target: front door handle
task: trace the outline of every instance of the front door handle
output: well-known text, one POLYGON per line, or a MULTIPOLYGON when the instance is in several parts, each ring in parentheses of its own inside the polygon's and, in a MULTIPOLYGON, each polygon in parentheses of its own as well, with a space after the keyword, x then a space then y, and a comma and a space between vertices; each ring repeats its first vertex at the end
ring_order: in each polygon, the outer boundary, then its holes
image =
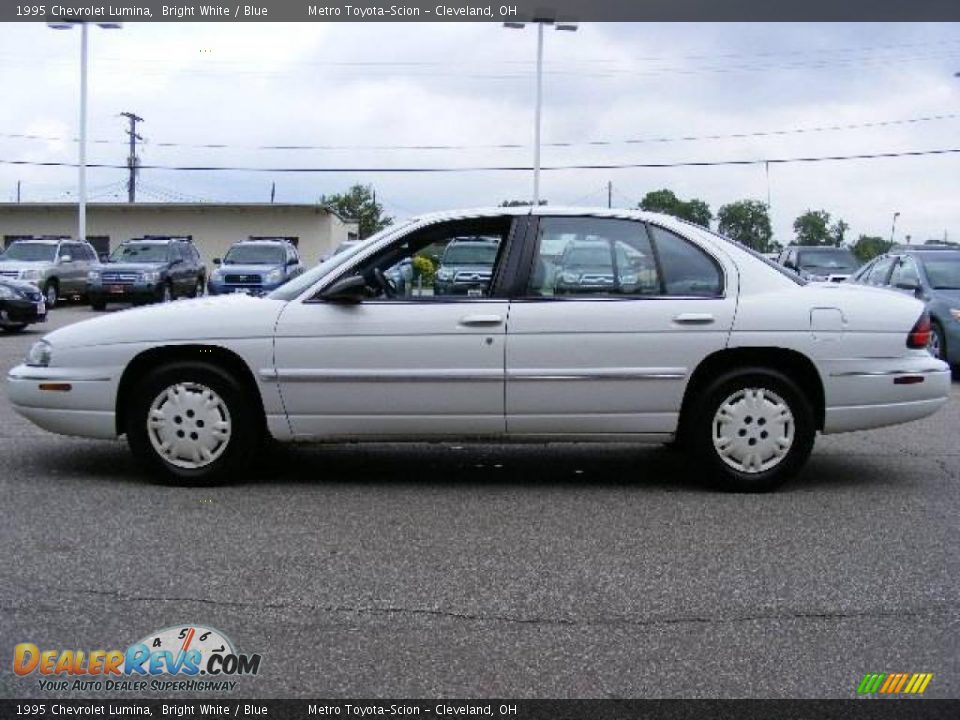
POLYGON ((465 326, 480 326, 497 325, 502 324, 503 320, 502 315, 490 314, 476 314, 474 315, 467 315, 460 318, 459 324, 465 326))
POLYGON ((673 317, 673 322, 680 324, 710 324, 715 321, 715 317, 709 313, 683 313, 673 317))

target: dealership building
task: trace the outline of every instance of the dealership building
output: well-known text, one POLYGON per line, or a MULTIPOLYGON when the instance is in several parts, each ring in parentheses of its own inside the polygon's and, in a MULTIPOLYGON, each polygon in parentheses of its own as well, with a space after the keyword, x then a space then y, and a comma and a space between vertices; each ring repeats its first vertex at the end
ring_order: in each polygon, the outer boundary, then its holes
MULTIPOLYGON (((229 247, 237 241, 260 238, 286 238, 296 245, 304 262, 311 266, 330 253, 343 241, 357 238, 357 221, 343 218, 328 208, 312 204, 248 203, 137 203, 88 203, 87 208, 87 237, 100 254, 108 253, 126 240, 148 236, 167 236, 188 237, 195 243, 205 263, 209 265, 215 257, 223 257, 229 247)), ((4 248, 20 239, 38 236, 76 236, 78 207, 75 203, 0 203, 0 234, 4 248)))

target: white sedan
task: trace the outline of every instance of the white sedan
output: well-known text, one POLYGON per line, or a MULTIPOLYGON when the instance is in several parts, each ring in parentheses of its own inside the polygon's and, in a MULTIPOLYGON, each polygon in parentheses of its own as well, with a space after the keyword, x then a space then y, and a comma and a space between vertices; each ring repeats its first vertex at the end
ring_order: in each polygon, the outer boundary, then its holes
POLYGON ((126 437, 134 453, 167 480, 199 485, 237 478, 256 460, 268 436, 280 441, 674 441, 726 488, 753 491, 773 488, 801 468, 811 451, 816 434, 867 429, 915 420, 934 413, 949 397, 950 372, 926 350, 931 326, 920 301, 889 291, 844 284, 808 283, 736 243, 676 219, 644 212, 546 208, 449 212, 427 215, 398 224, 339 254, 263 298, 225 295, 125 311, 64 327, 44 337, 8 376, 9 395, 16 411, 48 431, 94 438, 126 437), (414 271, 408 287, 399 293, 392 270, 405 261, 414 271), (458 243, 457 262, 441 261, 449 244, 458 243))

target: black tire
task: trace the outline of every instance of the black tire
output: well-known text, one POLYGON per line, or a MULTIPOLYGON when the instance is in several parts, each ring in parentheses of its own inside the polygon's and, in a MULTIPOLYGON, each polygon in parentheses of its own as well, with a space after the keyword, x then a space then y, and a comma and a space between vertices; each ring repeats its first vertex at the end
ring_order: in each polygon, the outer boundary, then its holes
POLYGON ((43 289, 46 305, 49 310, 57 306, 59 299, 59 284, 54 278, 45 284, 43 289))
MULTIPOLYGON (((265 432, 263 419, 251 394, 231 373, 215 365, 199 362, 179 361, 165 364, 153 370, 135 387, 125 409, 125 429, 129 445, 135 456, 148 467, 160 481, 170 484, 193 486, 208 486, 238 481, 257 459, 265 432), (231 433, 222 451, 212 462, 201 467, 180 467, 161 455, 154 445, 147 427, 147 420, 152 406, 166 389, 179 384, 187 384, 196 393, 199 386, 211 389, 224 403, 228 412, 231 433)), ((185 416, 183 429, 190 430, 185 416)))
POLYGON ((158 290, 157 299, 157 303, 162 303, 171 302, 177 298, 172 284, 169 280, 162 284, 158 290))
POLYGON ((10 323, 6 324, 0 325, 0 330, 7 333, 17 333, 22 331, 27 327, 27 323, 10 323))
POLYGON ((106 309, 106 302, 102 300, 91 300, 90 303, 91 309, 94 311, 101 312, 106 309))
POLYGON ((189 297, 194 298, 200 297, 204 295, 205 282, 203 277, 198 277, 190 294, 189 297))
MULTIPOLYGON (((682 441, 699 467, 708 474, 708 478, 724 490, 739 492, 765 492, 777 488, 797 473, 808 459, 814 443, 816 428, 812 405, 792 379, 776 370, 760 367, 752 367, 727 372, 703 388, 690 404, 682 419, 682 441), (719 435, 723 426, 716 418, 721 406, 747 389, 757 389, 765 392, 764 399, 785 405, 793 419, 782 427, 792 426, 793 438, 789 448, 779 461, 765 469, 746 471, 733 466, 723 459, 714 442, 715 430, 719 435)), ((746 443, 761 448, 770 444, 769 433, 763 427, 775 427, 746 414, 735 423, 731 420, 728 425, 738 425, 734 438, 727 441, 740 449, 746 443)), ((772 454, 765 460, 757 453, 762 465, 774 459, 772 454)), ((737 457, 731 457, 730 462, 737 463, 737 457)), ((733 435, 733 427, 727 430, 733 435)))
POLYGON ((945 332, 939 322, 935 321, 931 323, 932 334, 931 338, 936 344, 937 351, 934 357, 947 363, 947 348, 945 332))

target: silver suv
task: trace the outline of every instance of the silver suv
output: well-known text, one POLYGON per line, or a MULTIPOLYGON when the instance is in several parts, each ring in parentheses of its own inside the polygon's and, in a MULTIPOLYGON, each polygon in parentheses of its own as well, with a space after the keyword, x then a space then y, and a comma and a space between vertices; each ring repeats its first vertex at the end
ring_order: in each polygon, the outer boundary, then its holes
POLYGON ((99 264, 96 252, 89 243, 59 238, 17 239, 0 257, 0 276, 32 282, 41 288, 45 296, 47 306, 52 309, 61 297, 85 296, 87 273, 99 264))

